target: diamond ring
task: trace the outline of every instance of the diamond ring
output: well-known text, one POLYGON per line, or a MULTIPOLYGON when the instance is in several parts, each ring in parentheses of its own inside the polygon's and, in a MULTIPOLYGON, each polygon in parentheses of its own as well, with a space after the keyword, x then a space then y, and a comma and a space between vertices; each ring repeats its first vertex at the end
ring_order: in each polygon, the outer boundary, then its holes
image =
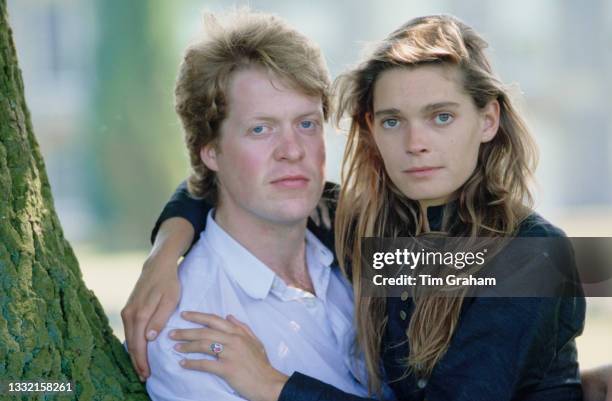
POLYGON ((210 346, 210 350, 214 353, 218 355, 219 354, 223 351, 224 347, 221 343, 213 342, 210 346))

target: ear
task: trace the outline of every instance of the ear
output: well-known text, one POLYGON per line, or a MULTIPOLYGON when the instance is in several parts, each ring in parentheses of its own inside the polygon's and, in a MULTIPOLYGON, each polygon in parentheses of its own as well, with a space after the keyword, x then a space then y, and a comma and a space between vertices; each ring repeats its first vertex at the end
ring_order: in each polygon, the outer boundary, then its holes
POLYGON ((483 143, 491 141, 495 136, 499 130, 500 116, 500 106, 498 100, 492 100, 487 104, 481 112, 482 118, 482 131, 481 142, 483 143))
POLYGON ((213 171, 218 171, 217 156, 218 152, 216 144, 210 142, 210 144, 203 146, 200 151, 200 157, 202 161, 206 166, 208 168, 213 171))

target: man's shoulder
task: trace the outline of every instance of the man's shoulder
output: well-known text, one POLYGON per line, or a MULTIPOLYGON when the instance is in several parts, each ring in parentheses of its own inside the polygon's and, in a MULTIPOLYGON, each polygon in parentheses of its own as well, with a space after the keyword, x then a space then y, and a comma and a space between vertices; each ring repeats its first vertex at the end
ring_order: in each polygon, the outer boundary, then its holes
POLYGON ((169 348, 176 343, 168 337, 168 333, 174 329, 200 328, 202 325, 185 320, 181 316, 182 311, 193 311, 217 314, 221 312, 219 302, 223 293, 218 287, 220 270, 217 258, 204 242, 202 235, 200 238, 181 262, 178 269, 180 288, 180 296, 179 303, 171 315, 163 331, 166 336, 160 336, 160 349, 169 348))
POLYGON ((172 316, 169 323, 175 321, 183 321, 180 317, 180 312, 186 310, 195 310, 213 313, 217 312, 215 300, 221 299, 222 293, 219 287, 220 277, 222 273, 221 262, 219 257, 213 249, 207 245, 203 236, 200 238, 181 262, 178 269, 179 278, 181 289, 181 296, 179 304, 172 316))
POLYGON ((200 287, 204 284, 208 285, 212 284, 210 278, 218 275, 221 268, 221 258, 214 248, 209 245, 206 240, 204 233, 193 246, 187 255, 183 259, 179 265, 179 277, 186 280, 186 284, 190 286, 194 284, 193 280, 199 280, 206 277, 206 283, 201 282, 197 283, 200 287))

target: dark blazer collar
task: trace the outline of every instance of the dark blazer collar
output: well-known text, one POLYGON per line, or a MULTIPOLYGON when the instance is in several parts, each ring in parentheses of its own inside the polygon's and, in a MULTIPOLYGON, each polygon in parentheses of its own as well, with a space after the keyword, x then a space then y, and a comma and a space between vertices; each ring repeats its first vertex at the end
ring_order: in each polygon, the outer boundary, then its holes
POLYGON ((427 217, 429 225, 430 231, 441 231, 443 222, 445 217, 452 219, 456 212, 458 200, 454 200, 450 202, 445 204, 435 206, 431 206, 427 208, 427 217))

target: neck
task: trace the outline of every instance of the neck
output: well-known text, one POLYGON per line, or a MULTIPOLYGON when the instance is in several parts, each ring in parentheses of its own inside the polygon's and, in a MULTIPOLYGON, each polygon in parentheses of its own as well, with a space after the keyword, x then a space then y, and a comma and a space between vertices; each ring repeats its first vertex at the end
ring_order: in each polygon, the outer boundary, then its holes
POLYGON ((305 241, 306 219, 288 224, 282 224, 268 221, 243 211, 228 210, 221 205, 215 212, 215 220, 217 224, 263 263, 273 271, 289 285, 313 292, 312 286, 306 265, 305 248, 305 241))

